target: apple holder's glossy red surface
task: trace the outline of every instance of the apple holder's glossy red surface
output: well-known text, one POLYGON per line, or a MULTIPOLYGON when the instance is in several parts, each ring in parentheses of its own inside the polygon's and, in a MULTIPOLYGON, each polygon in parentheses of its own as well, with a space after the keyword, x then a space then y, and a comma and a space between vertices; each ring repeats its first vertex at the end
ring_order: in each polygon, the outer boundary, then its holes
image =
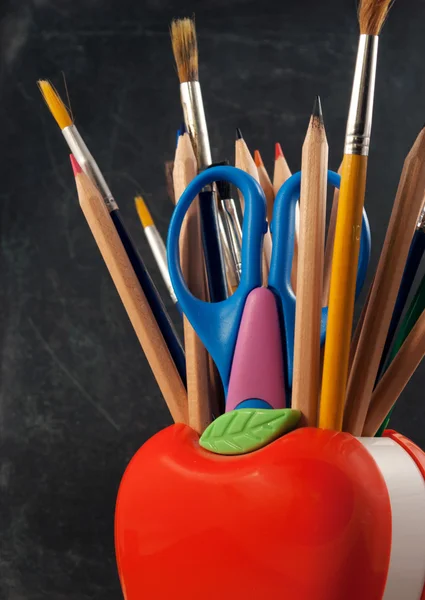
POLYGON ((359 441, 348 434, 308 428, 300 429, 286 435, 260 450, 246 455, 230 457, 215 455, 200 448, 197 434, 185 425, 173 425, 157 434, 142 446, 130 463, 123 477, 117 500, 115 527, 116 553, 121 584, 126 600, 212 599, 229 600, 271 599, 312 600, 381 600, 385 588, 391 545, 391 508, 386 484, 372 457, 359 441))

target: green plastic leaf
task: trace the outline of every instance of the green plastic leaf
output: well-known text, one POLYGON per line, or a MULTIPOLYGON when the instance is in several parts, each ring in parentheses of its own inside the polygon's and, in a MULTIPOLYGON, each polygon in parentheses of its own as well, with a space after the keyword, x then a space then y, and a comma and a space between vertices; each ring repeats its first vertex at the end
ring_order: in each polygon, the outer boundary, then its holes
POLYGON ((263 409, 245 408, 231 411, 221 415, 211 423, 201 436, 199 443, 205 449, 217 454, 228 455, 244 454, 259 449, 284 434, 296 428, 302 412, 292 409, 263 409))

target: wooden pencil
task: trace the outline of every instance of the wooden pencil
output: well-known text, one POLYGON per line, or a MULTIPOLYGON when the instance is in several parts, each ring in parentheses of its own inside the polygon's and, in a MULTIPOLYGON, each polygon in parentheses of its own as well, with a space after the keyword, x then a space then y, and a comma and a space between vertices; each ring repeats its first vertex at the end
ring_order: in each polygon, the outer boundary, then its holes
MULTIPOLYGON (((188 417, 189 425, 201 435, 211 421, 211 414, 209 396, 209 373, 208 354, 205 348, 188 319, 184 315, 183 320, 186 357, 186 370, 188 401, 188 417)), ((197 197, 192 203, 186 214, 182 227, 180 238, 180 258, 183 275, 190 291, 197 297, 205 301, 207 297, 207 285, 203 258, 199 209, 199 201, 197 197)), ((178 200, 189 183, 197 174, 197 163, 190 138, 187 132, 179 137, 176 151, 173 170, 174 196, 178 200)))
POLYGON ((184 353, 179 338, 157 289, 129 233, 117 204, 102 173, 79 133, 67 108, 50 82, 41 79, 38 83, 41 92, 52 115, 59 126, 72 154, 73 154, 81 168, 100 191, 134 270, 160 328, 181 377, 184 383, 186 370, 184 353))
MULTIPOLYGON (((242 135, 241 131, 238 127, 236 131, 235 154, 235 166, 249 174, 260 184, 260 181, 258 171, 254 160, 242 135)), ((270 231, 269 229, 264 237, 263 246, 263 281, 266 283, 269 271, 272 247, 272 241, 270 231)), ((244 212, 244 202, 243 197, 239 190, 238 190, 242 213, 244 212)))
POLYGON ((425 312, 424 310, 389 367, 381 379, 373 392, 365 423, 362 432, 362 436, 374 436, 384 419, 395 403, 419 364, 425 355, 425 312))
POLYGON ((387 334, 411 241, 423 201, 423 191, 425 187, 425 127, 420 133, 405 160, 383 247, 374 280, 347 387, 347 398, 344 417, 344 429, 355 435, 361 435, 363 429, 387 334))
POLYGON ((358 320, 357 324, 352 337, 350 346, 349 365, 349 372, 350 374, 356 352, 358 343, 360 338, 360 334, 363 326, 372 288, 372 284, 369 289, 368 294, 364 302, 361 313, 358 320))
POLYGON ((89 226, 125 308, 129 318, 172 416, 175 422, 188 423, 187 408, 187 396, 186 391, 170 353, 144 293, 132 266, 106 206, 100 193, 71 154, 80 206, 89 226))
POLYGON ((275 143, 275 161, 274 166, 273 185, 275 196, 283 184, 292 174, 290 170, 282 150, 280 143, 275 143))
MULTIPOLYGON (((339 199, 339 189, 335 188, 333 196, 333 199, 325 245, 324 266, 323 287, 322 302, 322 306, 327 306, 329 294, 330 280, 332 263, 332 259, 335 236, 336 222, 339 199)), ((342 163, 338 170, 338 174, 341 174, 342 163)))
POLYGON ((267 206, 267 219, 270 224, 272 220, 274 200, 275 198, 274 188, 266 169, 263 162, 260 152, 257 150, 255 150, 254 155, 254 161, 257 168, 259 180, 261 186, 264 192, 266 198, 267 206))
MULTIPOLYGON (((235 166, 249 174, 260 184, 260 181, 257 167, 253 158, 243 137, 241 130, 237 127, 236 131, 235 152, 235 166)), ((239 190, 238 189, 242 213, 244 213, 244 199, 239 190)))
POLYGON ((293 384, 292 393, 292 408, 302 411, 304 425, 316 427, 317 410, 320 387, 320 347, 324 246, 326 215, 326 201, 328 158, 328 147, 319 97, 317 96, 302 150, 302 171, 300 205, 300 225, 299 236, 297 301, 295 326, 293 384))
MULTIPOLYGON (((291 172, 283 153, 280 143, 275 143, 275 157, 273 181, 273 185, 275 197, 281 187, 290 176, 291 178, 291 172)), ((297 277, 298 249, 299 225, 299 203, 297 201, 295 215, 295 230, 294 247, 291 276, 291 283, 294 293, 296 293, 297 277)))

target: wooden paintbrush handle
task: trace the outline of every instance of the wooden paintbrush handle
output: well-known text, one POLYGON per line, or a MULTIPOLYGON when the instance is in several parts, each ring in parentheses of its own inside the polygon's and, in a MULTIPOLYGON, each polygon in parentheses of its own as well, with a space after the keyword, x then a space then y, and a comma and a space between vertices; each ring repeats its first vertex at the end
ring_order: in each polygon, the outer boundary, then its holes
POLYGON ((336 225, 330 285, 328 318, 323 370, 319 426, 326 429, 342 430, 343 415, 346 392, 353 318, 357 270, 360 242, 367 167, 367 156, 347 155, 343 159, 342 176, 336 225))

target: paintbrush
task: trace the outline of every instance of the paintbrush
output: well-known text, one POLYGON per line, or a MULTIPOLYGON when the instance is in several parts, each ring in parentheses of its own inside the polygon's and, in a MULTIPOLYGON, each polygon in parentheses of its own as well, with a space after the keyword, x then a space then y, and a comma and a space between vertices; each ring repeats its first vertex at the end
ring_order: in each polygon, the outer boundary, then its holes
MULTIPOLYGON (((191 140, 197 161, 199 171, 208 167, 212 162, 207 125, 204 109, 198 70, 198 47, 194 20, 187 18, 174 20, 171 24, 171 38, 173 51, 180 83, 180 92, 185 124, 191 140)), ((202 235, 202 239, 208 278, 208 283, 211 301, 216 302, 227 298, 227 285, 222 248, 217 219, 217 201, 212 186, 208 186, 199 195, 202 235)))
POLYGON ((67 143, 73 155, 83 171, 90 179, 100 192, 106 205, 138 279, 160 328, 183 382, 185 383, 186 370, 184 353, 176 332, 173 326, 160 296, 126 228, 115 200, 97 164, 81 137, 66 107, 51 84, 45 80, 39 80, 38 85, 47 105, 60 128, 67 143))
POLYGON ((169 274, 167 260, 165 244, 153 220, 152 216, 144 199, 140 195, 135 197, 135 206, 147 241, 154 257, 163 280, 171 299, 178 306, 178 302, 174 292, 169 274))
POLYGON ((341 430, 346 392, 350 346, 352 329, 358 259, 359 253, 366 179, 367 164, 369 151, 379 35, 388 12, 391 0, 361 0, 358 13, 360 36, 351 98, 347 124, 336 227, 330 284, 328 317, 323 372, 319 427, 341 430))
MULTIPOLYGON (((234 200, 231 195, 231 186, 229 182, 225 181, 216 182, 222 210, 224 217, 224 221, 229 241, 229 245, 232 255, 232 260, 236 269, 237 279, 238 283, 240 280, 242 264, 241 260, 242 248, 241 250, 242 236, 242 231, 234 200)), ((224 164, 228 164, 227 160, 224 164)))

